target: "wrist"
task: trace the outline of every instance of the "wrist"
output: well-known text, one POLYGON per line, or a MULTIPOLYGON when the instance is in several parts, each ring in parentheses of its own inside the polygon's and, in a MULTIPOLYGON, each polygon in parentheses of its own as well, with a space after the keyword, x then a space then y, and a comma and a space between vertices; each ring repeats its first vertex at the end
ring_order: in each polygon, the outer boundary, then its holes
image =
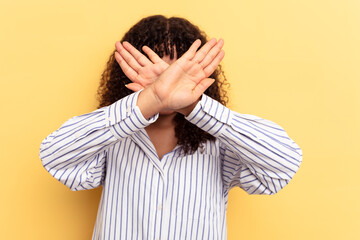
POLYGON ((163 107, 161 102, 155 93, 151 85, 150 86, 146 88, 142 91, 140 93, 137 100, 137 105, 139 108, 145 119, 148 119, 153 116, 160 112, 163 107))
POLYGON ((155 104, 155 107, 160 109, 158 110, 160 111, 164 106, 163 101, 160 99, 154 86, 154 84, 151 84, 148 88, 148 92, 149 96, 152 100, 152 104, 155 104))
POLYGON ((185 117, 189 115, 193 110, 200 100, 200 97, 199 99, 195 101, 195 102, 184 108, 177 110, 177 112, 178 112, 185 116, 185 117))

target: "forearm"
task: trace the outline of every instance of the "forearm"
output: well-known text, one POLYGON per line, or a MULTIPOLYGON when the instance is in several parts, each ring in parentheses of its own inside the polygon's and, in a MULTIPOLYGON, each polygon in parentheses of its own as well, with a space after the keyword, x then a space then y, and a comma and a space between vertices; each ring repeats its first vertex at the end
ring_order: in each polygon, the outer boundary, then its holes
POLYGON ((285 131, 278 125, 270 121, 255 116, 244 114, 240 114, 230 110, 216 101, 204 95, 202 100, 186 119, 200 128, 216 137, 224 147, 223 153, 224 169, 226 178, 230 185, 232 181, 237 181, 245 189, 250 193, 258 187, 262 188, 266 187, 269 191, 260 191, 260 193, 275 193, 285 186, 297 171, 300 165, 302 158, 302 152, 295 142, 289 138, 285 131), (259 186, 260 182, 263 186, 259 186))
POLYGON ((81 176, 83 172, 86 178, 93 167, 103 166, 103 160, 107 147, 123 139, 137 131, 147 126, 156 120, 156 115, 150 119, 145 120, 136 104, 138 93, 134 93, 108 106, 89 113, 74 117, 65 122, 60 128, 43 140, 40 147, 40 156, 43 166, 49 173, 69 187, 73 189, 81 182, 87 179, 81 176))

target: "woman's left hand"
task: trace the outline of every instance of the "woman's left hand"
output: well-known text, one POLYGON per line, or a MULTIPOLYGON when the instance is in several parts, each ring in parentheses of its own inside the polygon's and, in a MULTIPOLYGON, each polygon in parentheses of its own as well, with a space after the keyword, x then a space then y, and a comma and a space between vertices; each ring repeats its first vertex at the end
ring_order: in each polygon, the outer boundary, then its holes
POLYGON ((155 81, 164 70, 170 65, 163 60, 153 51, 148 47, 144 45, 143 50, 150 59, 150 60, 134 47, 130 43, 126 42, 121 43, 117 41, 115 45, 117 52, 115 52, 115 57, 121 68, 125 74, 132 82, 132 83, 126 85, 126 87, 134 91, 138 91, 148 86, 155 81))

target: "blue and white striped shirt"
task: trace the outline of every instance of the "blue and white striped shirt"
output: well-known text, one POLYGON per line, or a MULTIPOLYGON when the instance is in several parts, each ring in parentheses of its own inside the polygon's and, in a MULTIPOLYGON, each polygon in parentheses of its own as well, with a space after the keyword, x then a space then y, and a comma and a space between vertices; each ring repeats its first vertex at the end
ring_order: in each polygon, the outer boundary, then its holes
POLYGON ((190 155, 184 155, 179 146, 159 159, 149 137, 144 128, 157 120, 158 114, 146 121, 137 105, 138 91, 110 105, 86 114, 69 119, 57 130, 44 139, 40 148, 40 158, 45 169, 54 177, 74 191, 96 188, 102 184, 103 189, 92 239, 227 239, 226 215, 228 194, 231 188, 237 186, 243 189, 249 194, 274 194, 287 185, 297 171, 302 160, 302 151, 295 142, 291 140, 283 129, 273 122, 250 115, 236 113, 204 94, 201 100, 186 119, 200 128, 216 137, 216 141, 209 141, 201 145, 197 151, 190 155))

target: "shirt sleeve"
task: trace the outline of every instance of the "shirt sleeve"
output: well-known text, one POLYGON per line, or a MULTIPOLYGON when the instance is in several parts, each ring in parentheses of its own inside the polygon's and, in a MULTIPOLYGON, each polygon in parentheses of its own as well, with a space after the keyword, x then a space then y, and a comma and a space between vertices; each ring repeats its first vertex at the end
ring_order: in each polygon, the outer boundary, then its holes
POLYGON ((154 122, 158 118, 158 114, 147 120, 143 116, 140 110, 136 104, 139 91, 127 96, 108 106, 101 108, 89 113, 74 117, 65 122, 61 127, 43 140, 40 146, 40 157, 44 168, 55 178, 74 191, 95 188, 102 184, 105 177, 107 152, 106 149, 111 145, 122 140, 128 136, 154 122))
POLYGON ((302 151, 299 147, 287 134, 282 127, 271 121, 260 118, 256 116, 245 114, 241 114, 231 110, 203 93, 201 100, 186 118, 186 119, 198 127, 216 137, 220 142, 220 152, 222 163, 222 174, 226 193, 233 187, 237 186, 243 189, 249 194, 266 194, 271 195, 276 193, 287 185, 299 168, 302 161, 302 151))

